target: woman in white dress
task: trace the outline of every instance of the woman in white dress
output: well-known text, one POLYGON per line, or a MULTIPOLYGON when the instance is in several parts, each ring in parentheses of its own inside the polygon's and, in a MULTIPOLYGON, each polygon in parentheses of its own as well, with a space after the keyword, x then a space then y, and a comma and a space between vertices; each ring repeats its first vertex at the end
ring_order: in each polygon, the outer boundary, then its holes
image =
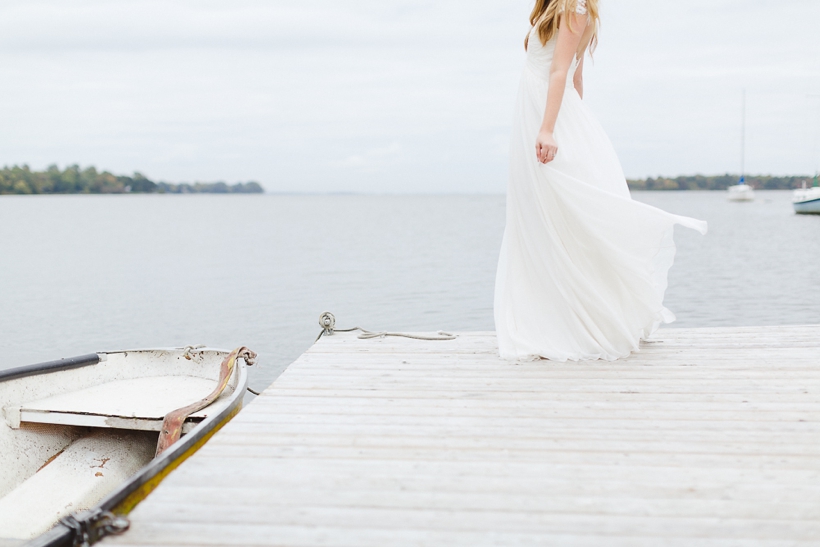
POLYGON ((598 24, 598 0, 537 0, 530 19, 532 27, 525 43, 527 58, 517 101, 511 141, 510 173, 507 198, 507 221, 498 268, 495 293, 495 320, 500 354, 503 358, 569 360, 623 358, 639 348, 640 340, 649 336, 660 324, 674 321, 674 315, 663 306, 663 297, 674 256, 673 228, 676 223, 706 233, 706 223, 666 212, 631 199, 622 167, 606 134, 583 101, 583 57, 595 47, 598 24))

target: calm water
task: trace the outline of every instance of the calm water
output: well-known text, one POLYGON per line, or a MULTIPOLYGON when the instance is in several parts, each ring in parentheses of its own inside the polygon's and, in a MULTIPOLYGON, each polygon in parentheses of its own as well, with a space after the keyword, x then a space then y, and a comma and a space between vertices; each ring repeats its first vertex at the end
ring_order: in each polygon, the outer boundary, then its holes
MULTIPOLYGON (((131 196, 0 196, 0 368, 108 349, 199 344, 231 348, 246 344, 264 357, 251 376, 252 386, 263 387, 313 342, 318 331, 317 316, 326 309, 335 313, 339 327, 359 325, 371 329, 438 330, 491 330, 494 273, 504 220, 503 196, 299 196, 137 195, 131 196)), ((710 233, 704 237, 681 228, 676 235, 678 253, 666 300, 682 327, 820 323, 820 218, 793 215, 788 192, 759 192, 756 203, 728 203, 723 192, 636 193, 636 198, 668 210, 710 221, 710 233)))

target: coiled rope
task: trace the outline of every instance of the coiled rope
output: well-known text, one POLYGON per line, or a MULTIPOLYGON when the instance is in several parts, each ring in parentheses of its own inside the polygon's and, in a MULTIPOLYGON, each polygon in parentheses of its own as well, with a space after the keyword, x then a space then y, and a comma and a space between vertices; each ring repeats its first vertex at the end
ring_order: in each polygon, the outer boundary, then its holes
POLYGON ((430 335, 384 331, 378 332, 369 331, 358 326, 345 329, 335 329, 335 316, 329 312, 323 312, 319 318, 319 325, 323 328, 315 340, 317 341, 325 335, 332 335, 336 332, 345 332, 360 331, 358 338, 363 339, 383 338, 388 336, 401 337, 420 340, 437 341, 455 340, 457 336, 453 334, 438 330, 436 334, 430 335))

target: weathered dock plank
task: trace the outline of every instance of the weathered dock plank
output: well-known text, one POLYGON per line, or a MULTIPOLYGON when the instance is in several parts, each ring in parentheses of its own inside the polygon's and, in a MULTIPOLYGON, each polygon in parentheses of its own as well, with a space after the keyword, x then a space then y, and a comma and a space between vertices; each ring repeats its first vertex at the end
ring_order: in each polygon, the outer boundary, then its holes
POLYGON ((131 514, 132 527, 125 535, 105 540, 109 545, 290 545, 295 546, 478 545, 655 545, 707 546, 820 544, 820 326, 718 329, 663 329, 634 356, 617 362, 556 363, 547 361, 512 363, 497 358, 494 333, 462 333, 455 341, 423 341, 395 338, 360 340, 350 333, 325 337, 304 354, 270 387, 172 475, 131 514))

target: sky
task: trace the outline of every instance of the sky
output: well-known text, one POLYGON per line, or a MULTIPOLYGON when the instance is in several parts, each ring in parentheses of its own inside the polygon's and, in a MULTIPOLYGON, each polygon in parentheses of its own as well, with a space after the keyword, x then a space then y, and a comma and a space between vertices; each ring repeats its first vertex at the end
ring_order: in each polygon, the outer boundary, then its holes
MULTIPOLYGON (((132 0, 74 1, 2 0, 0 14, 0 165, 27 164, 36 169, 78 163, 126 175, 138 170, 153 180, 172 182, 258 180, 269 192, 500 193, 506 188, 509 133, 515 97, 524 61, 523 43, 531 2, 526 0, 269 0, 132 0)), ((629 178, 739 172, 742 89, 747 93, 747 172, 763 174, 809 174, 820 164, 820 0, 601 0, 602 24, 599 49, 586 68, 585 98, 611 137, 629 178)))

